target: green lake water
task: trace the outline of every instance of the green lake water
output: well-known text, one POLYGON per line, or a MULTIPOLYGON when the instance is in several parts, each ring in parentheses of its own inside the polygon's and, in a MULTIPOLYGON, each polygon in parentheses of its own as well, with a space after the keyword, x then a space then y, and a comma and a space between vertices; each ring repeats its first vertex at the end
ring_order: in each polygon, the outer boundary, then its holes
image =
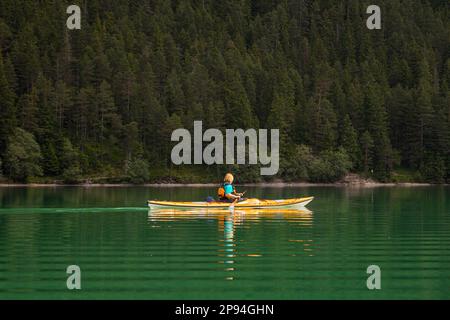
POLYGON ((201 212, 149 211, 146 207, 146 199, 202 200, 216 192, 215 188, 175 188, 115 187, 106 188, 49 187, 45 188, 0 188, 0 299, 450 299, 450 187, 412 187, 346 188, 342 187, 274 188, 246 188, 248 196, 273 199, 312 195, 316 198, 308 207, 310 211, 286 212, 201 212), (66 267, 77 264, 81 270, 81 290, 68 290, 66 267), (369 265, 378 265, 381 270, 381 290, 369 290, 366 285, 369 265))

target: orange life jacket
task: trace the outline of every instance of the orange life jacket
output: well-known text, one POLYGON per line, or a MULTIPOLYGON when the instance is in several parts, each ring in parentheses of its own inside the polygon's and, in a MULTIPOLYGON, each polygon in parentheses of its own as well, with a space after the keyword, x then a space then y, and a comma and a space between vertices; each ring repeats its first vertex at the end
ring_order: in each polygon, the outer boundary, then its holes
MULTIPOLYGON (((229 184, 230 183, 225 183, 221 185, 218 189, 217 196, 218 194, 219 199, 221 199, 225 198, 225 191, 224 186, 225 184, 229 184)), ((234 188, 233 187, 233 192, 235 192, 234 188)))

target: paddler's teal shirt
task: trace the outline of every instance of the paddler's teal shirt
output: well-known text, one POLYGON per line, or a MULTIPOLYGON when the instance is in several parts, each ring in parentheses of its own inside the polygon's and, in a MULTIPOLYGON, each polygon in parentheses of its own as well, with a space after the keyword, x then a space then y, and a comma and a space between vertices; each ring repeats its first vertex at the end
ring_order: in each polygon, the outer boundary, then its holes
POLYGON ((234 193, 233 192, 233 186, 231 184, 227 183, 225 183, 224 186, 224 193, 225 195, 230 194, 234 193))

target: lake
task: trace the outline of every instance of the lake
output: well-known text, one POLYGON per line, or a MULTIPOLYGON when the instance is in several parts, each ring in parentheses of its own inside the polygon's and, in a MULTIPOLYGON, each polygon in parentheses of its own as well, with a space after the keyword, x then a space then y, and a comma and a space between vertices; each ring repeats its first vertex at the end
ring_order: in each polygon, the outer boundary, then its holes
POLYGON ((215 195, 217 188, 141 187, 87 187, 0 188, 0 299, 450 299, 450 187, 391 187, 359 188, 331 187, 248 187, 246 196, 274 199, 314 195, 315 199, 306 210, 295 212, 238 211, 234 212, 176 212, 172 210, 150 211, 146 206, 146 199, 202 201, 209 195, 215 195), (81 290, 68 290, 66 268, 75 264, 81 268, 81 290), (380 266, 381 290, 367 289, 367 268, 372 265, 380 266))

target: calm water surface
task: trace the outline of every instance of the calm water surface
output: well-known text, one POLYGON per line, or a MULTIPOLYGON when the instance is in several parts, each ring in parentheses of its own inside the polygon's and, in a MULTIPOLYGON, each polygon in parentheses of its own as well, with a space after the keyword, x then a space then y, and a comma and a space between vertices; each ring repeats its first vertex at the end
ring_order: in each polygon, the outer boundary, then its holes
POLYGON ((57 188, 0 188, 0 299, 316 299, 450 299, 450 187, 376 188, 311 187, 307 188, 246 188, 249 195, 273 199, 313 195, 317 198, 307 207, 312 211, 284 212, 199 212, 149 211, 145 206, 146 199, 201 200, 216 193, 215 188, 96 188, 61 187, 57 188), (80 265, 82 290, 69 291, 66 286, 68 265, 80 265), (368 290, 366 285, 368 265, 379 265, 382 273, 381 290, 368 290))

